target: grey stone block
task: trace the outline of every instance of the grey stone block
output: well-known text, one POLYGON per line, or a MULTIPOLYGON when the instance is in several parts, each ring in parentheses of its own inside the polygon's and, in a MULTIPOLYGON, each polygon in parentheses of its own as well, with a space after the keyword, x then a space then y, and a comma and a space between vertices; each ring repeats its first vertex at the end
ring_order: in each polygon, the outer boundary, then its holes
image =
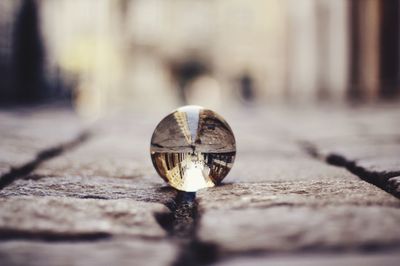
POLYGON ((40 238, 41 234, 45 238, 73 238, 75 234, 79 240, 79 236, 102 235, 114 236, 114 235, 139 237, 148 238, 160 238, 165 237, 165 232, 156 221, 154 217, 154 213, 159 212, 168 212, 167 208, 161 204, 155 203, 139 202, 127 199, 111 200, 62 198, 54 197, 31 197, 20 197, 0 198, 0 230, 4 238, 13 238, 13 234, 17 238, 25 234, 27 237, 40 238))
POLYGON ((63 266, 98 266, 121 265, 121 266, 136 265, 150 266, 157 265, 163 266, 171 265, 178 253, 177 247, 167 241, 131 240, 115 240, 111 241, 81 242, 55 242, 51 243, 45 242, 15 241, 9 241, 0 243, 0 265, 17 266, 23 265, 28 266, 52 266, 56 265, 63 266))

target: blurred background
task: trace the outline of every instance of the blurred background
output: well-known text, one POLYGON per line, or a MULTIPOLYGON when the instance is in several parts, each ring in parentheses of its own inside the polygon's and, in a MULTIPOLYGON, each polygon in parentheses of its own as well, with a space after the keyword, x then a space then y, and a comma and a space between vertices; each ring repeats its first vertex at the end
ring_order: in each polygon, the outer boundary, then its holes
POLYGON ((56 0, 0 0, 0 106, 8 106, 56 103, 73 107, 82 115, 96 115, 116 110, 134 110, 171 109, 184 104, 197 104, 216 109, 227 108, 247 108, 279 103, 290 104, 339 103, 364 104, 396 100, 400 93, 399 43, 400 6, 398 0, 221 0, 56 0))

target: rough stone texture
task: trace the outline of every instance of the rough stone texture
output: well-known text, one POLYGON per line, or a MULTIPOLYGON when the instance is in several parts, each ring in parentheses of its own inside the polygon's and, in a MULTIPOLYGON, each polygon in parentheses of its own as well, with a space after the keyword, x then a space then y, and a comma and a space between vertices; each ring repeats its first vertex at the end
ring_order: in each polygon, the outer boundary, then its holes
POLYGON ((391 252, 390 253, 376 254, 333 254, 309 255, 311 254, 292 256, 270 256, 262 257, 258 256, 254 257, 249 257, 237 258, 215 264, 219 266, 240 266, 244 265, 249 266, 289 266, 293 265, 300 266, 334 266, 341 265, 364 266, 378 266, 376 265, 397 266, 400 259, 399 253, 391 252))
POLYGON ((154 217, 154 213, 159 212, 168 212, 165 206, 155 203, 148 203, 122 199, 116 200, 82 199, 47 197, 13 197, 9 198, 0 198, 0 230, 2 237, 8 237, 12 238, 13 234, 33 236, 37 235, 67 237, 102 234, 132 236, 150 238, 161 238, 165 236, 165 232, 156 221, 154 217))
MULTIPOLYGON (((397 231, 399 201, 379 188, 364 181, 348 171, 307 156, 303 141, 311 143, 330 143, 333 147, 345 139, 348 148, 352 142, 356 148, 361 141, 357 137, 357 124, 340 114, 327 114, 327 120, 322 116, 309 113, 305 112, 285 114, 286 121, 275 121, 273 117, 267 115, 260 119, 265 124, 251 129, 248 120, 236 126, 250 144, 238 151, 238 161, 224 186, 198 192, 199 207, 202 214, 197 234, 200 241, 212 243, 218 246, 223 258, 228 258, 230 253, 239 254, 251 252, 269 253, 274 252, 299 252, 305 250, 355 250, 372 248, 381 249, 400 245, 400 235, 397 231), (303 121, 295 121, 302 116, 308 118, 303 121), (337 123, 337 127, 330 126, 326 123, 337 123), (274 125, 269 130, 266 125, 274 125)), ((379 150, 381 155, 387 155, 383 161, 388 162, 387 158, 398 158, 387 143, 379 150)), ((243 137, 239 135, 238 142, 243 137)))
POLYGON ((32 160, 34 160, 38 152, 74 139, 79 135, 84 127, 83 123, 70 111, 62 109, 60 110, 41 110, 43 109, 33 110, 29 109, 23 110, 19 110, 21 109, 7 112, 0 112, 0 122, 1 126, 0 135, 0 174, 4 174, 11 170, 11 167, 18 167, 32 160), (58 122, 63 120, 63 123, 58 122))
POLYGON ((116 241, 77 242, 57 242, 53 243, 39 242, 15 241, 9 241, 0 243, 0 259, 2 265, 13 266, 27 265, 36 266, 51 266, 55 265, 64 266, 80 266, 139 265, 148 266, 159 265, 171 265, 177 256, 178 251, 176 247, 167 241, 129 240, 120 240, 116 241))
MULTIPOLYGON (((84 144, 61 157, 56 158, 53 160, 43 163, 34 173, 38 175, 46 175, 69 176, 73 175, 86 176, 97 176, 123 178, 136 178, 139 180, 151 176, 152 178, 148 181, 161 181, 154 173, 151 163, 148 143, 145 147, 138 145, 134 135, 130 137, 117 133, 106 132, 101 135, 94 135, 84 144), (136 158, 139 148, 143 156, 139 159, 136 158)), ((143 142, 142 138, 139 139, 143 142)))
MULTIPOLYGON (((375 121, 381 126, 382 120, 394 122, 394 116, 387 119, 384 111, 374 115, 376 120, 367 120, 362 111, 357 110, 350 112, 354 117, 346 112, 332 112, 322 115, 306 111, 281 113, 276 116, 266 114, 259 118, 261 125, 251 128, 251 121, 242 119, 235 125, 239 133, 238 144, 244 136, 246 143, 242 150, 238 151, 237 162, 231 174, 227 179, 228 184, 217 188, 198 192, 199 207, 202 214, 197 235, 200 240, 217 245, 221 254, 239 254, 255 252, 263 253, 311 250, 359 250, 372 249, 383 250, 389 247, 398 247, 400 238, 396 225, 400 221, 398 215, 399 201, 380 189, 360 179, 347 169, 329 165, 323 161, 319 162, 314 158, 305 156, 309 151, 304 150, 304 143, 323 144, 327 147, 341 147, 359 151, 358 155, 365 155, 359 164, 370 163, 376 165, 370 170, 385 169, 390 171, 398 167, 397 137, 393 137, 394 127, 383 129, 373 127, 375 121), (365 143, 371 143, 367 151, 365 143)), ((399 182, 395 177, 392 181, 393 187, 398 187, 399 182)), ((222 255, 224 259, 231 255, 222 255)))
MULTIPOLYGON (((400 198, 400 188, 396 185, 392 185, 394 181, 389 182, 389 178, 400 176, 400 131, 400 124, 397 122, 400 117, 400 113, 397 106, 379 106, 381 107, 369 108, 351 109, 345 108, 328 112, 323 115, 310 114, 307 116, 303 111, 299 114, 311 118, 304 120, 301 127, 293 128, 292 132, 295 132, 295 138, 306 142, 311 146, 313 150, 310 154, 331 164, 345 168, 364 180, 374 184, 400 198)), ((288 131, 293 123, 288 123, 288 131)))
POLYGON ((389 246, 400 247, 400 235, 398 231, 398 225, 400 221, 400 213, 397 208, 369 206, 327 206, 318 208, 302 207, 289 207, 284 206, 262 209, 226 210, 211 210, 203 214, 199 234, 202 241, 217 243, 226 253, 255 251, 272 252, 311 250, 333 250, 366 249, 372 248, 383 249, 389 246))
POLYGON ((398 140, 387 138, 383 135, 379 141, 371 137, 370 139, 356 140, 349 142, 349 140, 338 139, 334 141, 316 141, 314 143, 320 154, 324 156, 325 158, 332 154, 340 155, 350 161, 354 161, 359 166, 370 172, 398 172, 400 175, 400 143, 398 140))
POLYGON ((305 156, 304 143, 310 143, 325 159, 328 154, 336 153, 344 156, 350 160, 356 160, 359 165, 373 171, 398 171, 400 164, 400 134, 400 126, 397 122, 400 114, 396 106, 391 107, 356 109, 324 107, 319 109, 312 108, 292 109, 273 108, 250 113, 241 113, 228 117, 236 136, 238 149, 237 160, 231 174, 227 180, 249 182, 267 180, 278 180, 319 178, 343 177, 348 178, 351 174, 333 167, 329 168, 320 166, 314 159, 310 159, 305 156))
POLYGON ((397 231, 397 225, 400 221, 399 211, 400 203, 397 199, 376 187, 363 181, 352 178, 346 179, 333 179, 289 181, 291 182, 271 182, 243 184, 230 184, 216 188, 197 192, 202 214, 199 226, 198 236, 201 241, 217 244, 221 253, 237 253, 253 251, 268 252, 276 252, 309 250, 364 249, 371 247, 382 249, 392 245, 396 246, 400 245, 400 235, 397 231))
MULTIPOLYGON (((398 258, 386 251, 400 249, 399 217, 399 200, 381 189, 362 180, 347 167, 327 160, 330 155, 337 153, 339 162, 354 162, 364 170, 391 174, 399 167, 400 112, 397 107, 380 107, 359 109, 315 107, 290 109, 277 107, 222 114, 231 125, 237 141, 238 154, 233 169, 220 187, 197 192, 197 202, 179 204, 176 191, 165 186, 152 167, 149 152, 151 134, 163 115, 126 114, 105 118, 90 126, 91 137, 70 147, 87 126, 69 111, 36 110, 0 112, 1 130, 0 173, 3 177, 12 168, 24 171, 14 171, 9 182, 0 191, 0 265, 132 265, 203 265, 215 263, 230 265, 276 265, 280 262, 307 264, 308 259, 315 265, 350 264, 367 262, 371 265, 390 265, 398 258), (373 258, 369 261, 370 251, 374 251, 373 258)), ((398 177, 390 176, 385 179, 392 189, 400 188, 398 177)))
POLYGON ((240 183, 234 184, 230 184, 206 190, 202 190, 197 193, 197 197, 200 203, 201 209, 206 215, 209 210, 216 209, 234 209, 265 208, 279 206, 304 206, 317 207, 349 205, 370 206, 375 205, 377 206, 400 207, 400 201, 374 186, 365 182, 358 180, 320 180, 276 182, 254 183, 246 184, 240 183))
POLYGON ((129 198, 137 201, 154 202, 159 202, 163 203, 168 201, 175 196, 176 192, 168 187, 164 187, 160 184, 156 185, 142 184, 140 180, 134 179, 123 179, 111 178, 92 176, 88 177, 74 176, 64 176, 60 177, 54 176, 45 177, 35 176, 29 176, 17 181, 0 191, 0 196, 4 197, 17 196, 48 196, 103 199, 124 199, 129 198))
POLYGON ((345 168, 367 182, 374 184, 400 198, 400 188, 397 184, 396 181, 400 175, 400 146, 397 142, 389 143, 376 143, 372 140, 356 141, 352 144, 347 143, 346 141, 342 142, 338 139, 333 146, 333 143, 316 142, 314 143, 315 149, 318 154, 317 157, 326 161, 327 163, 345 168))
POLYGON ((244 154, 239 151, 237 157, 237 162, 229 175, 225 180, 226 183, 235 182, 245 183, 254 182, 285 181, 293 181, 310 180, 312 179, 317 180, 338 179, 342 180, 355 179, 355 176, 343 169, 336 167, 327 165, 322 162, 319 162, 302 154, 296 153, 289 156, 281 156, 270 154, 266 150, 264 153, 252 154, 244 154))

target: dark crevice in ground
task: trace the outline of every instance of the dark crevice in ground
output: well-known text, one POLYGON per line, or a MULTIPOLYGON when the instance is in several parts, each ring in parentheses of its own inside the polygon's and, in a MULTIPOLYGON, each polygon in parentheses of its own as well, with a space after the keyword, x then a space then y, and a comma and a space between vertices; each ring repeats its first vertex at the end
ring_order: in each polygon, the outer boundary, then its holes
POLYGON ((387 172, 371 171, 360 166, 354 161, 348 160, 343 156, 336 154, 332 153, 327 156, 325 160, 328 164, 343 167, 350 171, 352 173, 358 176, 362 179, 390 193, 399 198, 400 198, 400 191, 396 189, 396 188, 392 186, 391 178, 398 176, 400 176, 400 171, 387 172))
POLYGON ((173 266, 195 265, 194 266, 211 264, 217 260, 217 256, 218 250, 216 245, 200 241, 197 236, 198 223, 200 218, 195 192, 178 192, 177 196, 171 201, 165 204, 172 211, 168 213, 160 213, 156 214, 156 219, 161 226, 163 228, 167 231, 169 236, 180 248, 180 252, 177 259, 174 261, 173 266))
POLYGON ((95 195, 85 195, 81 197, 78 198, 83 199, 96 199, 105 200, 109 200, 109 198, 101 196, 95 195))
POLYGON ((75 241, 79 242, 84 241, 93 241, 109 239, 111 238, 111 234, 107 233, 100 232, 86 233, 78 233, 70 234, 66 233, 44 232, 29 232, 22 230, 17 230, 6 228, 8 229, 0 229, 0 241, 15 240, 27 240, 57 242, 64 242, 62 241, 70 242, 75 241))
MULTIPOLYGON (((4 188, 12 183, 18 179, 24 178, 31 173, 37 168, 44 162, 51 159, 56 157, 78 146, 87 140, 90 136, 89 132, 85 131, 72 140, 44 150, 40 151, 33 160, 17 168, 13 168, 8 172, 4 174, 0 177, 0 190, 4 188)), ((40 176, 35 176, 36 179, 40 178, 40 176)))
POLYGON ((358 165, 356 161, 347 159, 346 157, 335 153, 331 153, 326 155, 322 155, 314 145, 310 143, 303 142, 301 145, 303 149, 311 156, 314 158, 324 161, 329 164, 332 165, 345 168, 349 171, 357 176, 363 180, 376 186, 393 195, 398 198, 400 198, 400 171, 372 171, 358 165))

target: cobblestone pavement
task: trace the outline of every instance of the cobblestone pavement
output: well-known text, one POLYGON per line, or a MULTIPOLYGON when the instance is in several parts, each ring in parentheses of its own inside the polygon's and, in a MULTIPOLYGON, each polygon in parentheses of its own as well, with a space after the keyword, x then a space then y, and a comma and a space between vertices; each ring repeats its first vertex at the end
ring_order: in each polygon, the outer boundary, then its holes
POLYGON ((179 193, 165 185, 152 166, 149 153, 149 143, 153 129, 165 114, 152 115, 128 114, 111 116, 89 125, 78 118, 72 111, 60 109, 8 110, 0 111, 0 265, 249 265, 397 265, 400 260, 400 109, 395 106, 378 106, 367 108, 271 108, 221 113, 231 125, 236 136, 238 151, 234 167, 221 186, 199 191, 196 196, 179 193))

